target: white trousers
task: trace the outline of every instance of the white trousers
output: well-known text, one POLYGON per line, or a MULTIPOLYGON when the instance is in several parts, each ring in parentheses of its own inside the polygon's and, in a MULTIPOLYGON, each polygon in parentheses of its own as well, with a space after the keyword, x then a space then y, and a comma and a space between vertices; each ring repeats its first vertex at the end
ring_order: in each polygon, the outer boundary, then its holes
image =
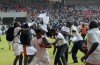
POLYGON ((48 54, 45 54, 43 59, 39 59, 36 57, 34 57, 33 61, 29 64, 31 65, 50 65, 50 61, 49 56, 48 54))
POLYGON ((23 45, 18 43, 13 43, 13 49, 16 56, 20 55, 23 51, 23 45))

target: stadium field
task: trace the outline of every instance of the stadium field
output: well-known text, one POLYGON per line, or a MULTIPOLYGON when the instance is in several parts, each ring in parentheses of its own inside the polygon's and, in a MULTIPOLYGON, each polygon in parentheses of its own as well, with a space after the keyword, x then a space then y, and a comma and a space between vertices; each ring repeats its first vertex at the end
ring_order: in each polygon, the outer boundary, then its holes
MULTIPOLYGON (((14 57, 13 49, 9 50, 9 48, 8 44, 9 44, 6 40, 5 35, 1 35, 0 49, 0 65, 14 65, 12 64, 15 56, 14 57)), ((71 54, 69 54, 68 65, 83 65, 85 64, 81 62, 80 59, 83 55, 79 50, 77 57, 78 55, 78 58, 79 62, 77 63, 73 63, 71 56, 71 54)), ((51 65, 53 65, 54 59, 54 58, 52 54, 53 50, 53 48, 49 49, 48 49, 50 56, 51 61, 51 65)), ((71 44, 70 48, 70 50, 72 46, 71 44)), ((53 41, 52 39, 51 42, 53 41)))

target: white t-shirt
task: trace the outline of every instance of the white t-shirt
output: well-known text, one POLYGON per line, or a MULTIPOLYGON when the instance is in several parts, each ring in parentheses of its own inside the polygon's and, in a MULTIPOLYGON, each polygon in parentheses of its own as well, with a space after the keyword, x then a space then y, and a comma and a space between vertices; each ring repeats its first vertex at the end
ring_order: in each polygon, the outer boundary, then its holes
POLYGON ((20 29, 21 29, 20 27, 17 27, 14 29, 14 35, 15 36, 13 42, 15 42, 15 43, 20 43, 20 39, 19 38, 20 38, 20 35, 17 35, 20 29), (17 35, 17 36, 16 36, 17 35))
POLYGON ((100 54, 100 30, 97 28, 93 28, 95 29, 91 29, 89 32, 88 30, 87 37, 88 49, 89 51, 93 43, 98 42, 99 44, 99 45, 95 51, 94 50, 93 54, 100 54))
POLYGON ((60 40, 59 40, 57 44, 56 45, 56 46, 60 46, 68 42, 65 40, 63 35, 59 32, 58 31, 58 36, 57 34, 56 39, 62 39, 60 40))
POLYGON ((40 23, 40 27, 46 28, 47 30, 47 25, 45 24, 41 25, 40 23))
POLYGON ((32 34, 36 35, 35 31, 32 29, 30 30, 32 34))
POLYGON ((86 61, 92 64, 96 64, 100 65, 100 30, 98 28, 94 28, 94 29, 89 30, 87 34, 87 44, 88 50, 90 50, 93 44, 93 43, 98 42, 99 44, 95 51, 88 57, 86 61))
POLYGON ((73 34, 76 38, 75 42, 82 40, 83 40, 82 36, 77 32, 73 34))
POLYGON ((18 34, 19 31, 21 29, 20 27, 17 27, 14 29, 14 35, 15 36, 13 41, 13 49, 16 56, 20 55, 22 52, 23 51, 23 45, 19 44, 20 43, 20 39, 19 39, 20 36, 16 34, 18 34), (17 35, 17 36, 16 36, 17 35))
POLYGON ((77 26, 72 25, 71 30, 72 31, 73 30, 77 31, 72 35, 76 37, 72 37, 75 38, 74 41, 75 42, 82 40, 83 40, 82 36, 80 35, 76 27, 77 26))
POLYGON ((61 28, 61 32, 62 31, 70 33, 70 31, 68 27, 64 26, 61 28))
POLYGON ((76 26, 72 25, 71 27, 71 31, 74 30, 77 32, 79 31, 77 30, 76 26))
POLYGON ((78 32, 82 31, 81 30, 81 26, 80 25, 78 26, 77 27, 78 32))
POLYGON ((45 24, 41 25, 40 23, 40 28, 46 32, 48 32, 47 27, 47 25, 45 24))
POLYGON ((32 35, 32 37, 33 39, 36 34, 34 30, 32 28, 30 31, 32 35))

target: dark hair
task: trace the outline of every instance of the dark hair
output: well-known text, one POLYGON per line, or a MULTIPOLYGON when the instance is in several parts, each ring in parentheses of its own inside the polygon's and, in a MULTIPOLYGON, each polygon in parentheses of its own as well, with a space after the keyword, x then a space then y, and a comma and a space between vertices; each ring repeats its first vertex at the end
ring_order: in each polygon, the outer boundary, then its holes
POLYGON ((51 32, 55 33, 56 31, 56 29, 51 29, 50 32, 53 33, 51 32))
POLYGON ((56 29, 52 29, 51 28, 50 33, 52 36, 55 35, 56 35, 56 29))
POLYGON ((18 22, 15 22, 14 24, 14 28, 18 27, 18 22))
POLYGON ((71 27, 72 25, 72 23, 70 22, 66 22, 67 26, 67 27, 71 27))
POLYGON ((47 37, 52 37, 52 33, 51 35, 50 31, 49 31, 46 33, 47 37))
POLYGON ((42 30, 40 29, 36 29, 36 31, 34 32, 38 33, 42 33, 42 30))
POLYGON ((25 23, 25 25, 24 23, 22 27, 24 28, 28 28, 29 27, 28 24, 29 23, 25 23))
POLYGON ((91 21, 89 24, 89 29, 96 28, 100 27, 99 26, 97 22, 95 21, 91 21))

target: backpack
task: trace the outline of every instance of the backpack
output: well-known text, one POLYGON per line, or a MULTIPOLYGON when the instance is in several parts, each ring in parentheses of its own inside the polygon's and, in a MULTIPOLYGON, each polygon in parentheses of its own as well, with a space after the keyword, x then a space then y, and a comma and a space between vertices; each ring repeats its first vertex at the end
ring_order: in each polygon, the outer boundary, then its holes
POLYGON ((16 28, 12 27, 8 29, 6 33, 6 40, 9 41, 13 41, 14 37, 14 29, 16 28))
POLYGON ((32 38, 32 34, 31 34, 30 30, 26 31, 21 31, 20 39, 21 43, 21 44, 26 45, 31 45, 30 42, 32 38))

